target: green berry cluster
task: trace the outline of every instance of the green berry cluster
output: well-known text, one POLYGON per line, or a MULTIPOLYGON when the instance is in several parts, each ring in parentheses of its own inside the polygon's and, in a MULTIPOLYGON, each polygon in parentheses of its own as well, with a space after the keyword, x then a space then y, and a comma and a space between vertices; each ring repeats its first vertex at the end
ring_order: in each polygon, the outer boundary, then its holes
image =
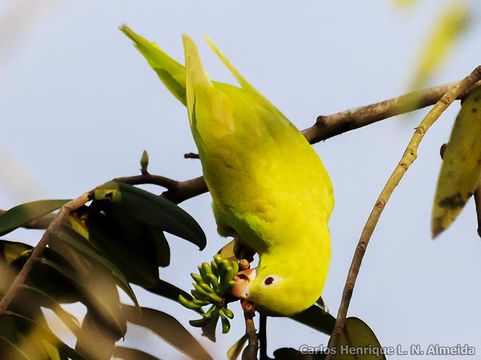
POLYGON ((193 285, 194 289, 190 291, 194 299, 190 300, 181 295, 179 297, 179 302, 187 308, 195 311, 202 315, 201 319, 189 321, 191 325, 197 327, 204 327, 212 321, 218 322, 219 317, 221 320, 223 333, 227 333, 230 329, 230 321, 234 316, 233 312, 227 308, 227 303, 225 298, 229 295, 230 291, 234 285, 233 279, 239 269, 238 262, 222 258, 218 253, 210 263, 205 262, 198 266, 199 274, 190 273, 194 281, 193 285), (204 311, 203 306, 209 306, 208 310, 204 311))

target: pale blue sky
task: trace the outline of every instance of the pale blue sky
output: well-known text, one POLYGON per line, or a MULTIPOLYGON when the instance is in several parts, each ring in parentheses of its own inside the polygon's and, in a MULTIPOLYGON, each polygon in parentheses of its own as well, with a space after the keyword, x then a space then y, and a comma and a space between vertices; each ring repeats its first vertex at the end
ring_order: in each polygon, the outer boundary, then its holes
MULTIPOLYGON (((300 129, 311 125, 319 114, 327 114, 401 94, 409 81, 415 59, 441 1, 422 1, 412 10, 400 11, 389 1, 272 1, 207 1, 43 0, 44 7, 38 5, 40 0, 0 0, 0 115, 2 119, 0 199, 3 208, 31 199, 73 197, 113 177, 136 174, 142 149, 150 151, 150 171, 182 180, 201 175, 198 161, 182 159, 185 152, 195 151, 185 110, 167 91, 117 27, 124 22, 182 61, 181 33, 190 34, 198 44, 209 74, 218 81, 234 81, 207 47, 202 36, 208 34, 252 84, 283 111, 300 129)), ((363 319, 374 329, 383 346, 438 343, 442 345, 469 344, 481 349, 479 334, 481 290, 478 286, 481 260, 481 240, 477 237, 473 203, 469 203, 454 226, 434 242, 430 240, 430 213, 440 161, 439 146, 447 141, 458 103, 428 133, 416 161, 387 206, 366 255, 349 313, 363 319)), ((332 264, 323 297, 335 315, 351 258, 363 225, 385 181, 399 159, 422 112, 409 117, 397 118, 314 145, 332 176, 337 202, 330 224, 333 247, 332 264)), ((223 240, 216 234, 208 194, 181 204, 198 220, 208 234, 209 246, 202 252, 172 237, 172 266, 161 270, 162 277, 190 290, 190 271, 217 251, 223 240)), ((480 26, 474 24, 432 82, 438 84, 460 79, 481 62, 480 26)), ((286 319, 269 320, 269 350, 284 346, 317 345, 326 341, 325 336, 286 319)), ((183 357, 156 338, 137 330, 129 334, 128 343, 134 343, 160 357, 174 359, 183 357)), ((239 311, 229 335, 219 335, 217 345, 200 339, 216 358, 223 358, 228 347, 242 335, 243 327, 239 311)), ((197 315, 174 303, 140 292, 141 303, 174 313, 185 323, 197 315)), ((24 233, 8 237, 19 240, 24 233)))

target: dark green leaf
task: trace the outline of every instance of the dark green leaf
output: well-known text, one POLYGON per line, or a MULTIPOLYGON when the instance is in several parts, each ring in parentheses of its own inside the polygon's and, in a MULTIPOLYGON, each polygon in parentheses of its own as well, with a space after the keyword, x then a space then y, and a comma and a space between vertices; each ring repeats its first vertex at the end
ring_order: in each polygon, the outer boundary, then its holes
POLYGON ((204 233, 200 226, 190 215, 175 204, 161 196, 156 195, 142 189, 122 183, 109 182, 96 189, 94 197, 107 201, 112 200, 113 205, 120 211, 126 212, 134 219, 144 224, 160 228, 170 233, 178 236, 195 244, 202 250, 206 245, 206 238, 204 233), (104 194, 112 194, 108 191, 112 191, 114 195, 108 195, 106 198, 104 194), (120 196, 115 195, 116 190, 120 192, 120 196))
POLYGON ((86 222, 89 233, 90 240, 101 253, 112 262, 116 264, 125 275, 128 281, 138 285, 151 292, 168 298, 177 301, 180 294, 189 299, 190 295, 177 287, 160 279, 159 278, 156 248, 154 245, 159 245, 153 241, 145 241, 145 237, 141 235, 130 233, 128 228, 122 227, 126 224, 119 224, 109 212, 100 213, 100 209, 95 206, 91 209, 87 209, 86 222))
POLYGON ((317 330, 325 334, 330 335, 332 334, 336 320, 332 315, 325 311, 319 306, 316 304, 304 311, 299 314, 292 316, 291 318, 301 323, 317 330))
POLYGON ((0 236, 10 232, 41 216, 48 214, 58 209, 70 200, 41 200, 22 204, 9 209, 7 212, 0 216, 0 236))
POLYGON ((147 290, 152 293, 166 297, 177 302, 179 295, 183 295, 186 299, 190 300, 192 299, 191 295, 174 285, 158 278, 157 284, 152 287, 143 287, 147 290))
POLYGON ((343 333, 340 338, 337 350, 336 360, 385 360, 386 358, 383 354, 383 350, 376 336, 366 323, 359 319, 354 317, 350 317, 346 319, 343 333), (359 355, 349 355, 349 349, 358 354, 359 355))
POLYGON ((154 242, 149 240, 146 227, 140 229, 137 222, 132 224, 132 219, 127 216, 123 219, 116 219, 110 210, 104 209, 98 204, 94 203, 87 211, 86 217, 85 221, 88 229, 90 242, 107 258, 118 266, 127 278, 129 282, 134 283, 143 287, 154 287, 159 277, 156 250, 154 242))
POLYGON ((192 358, 199 359, 213 359, 204 349, 200 344, 175 318, 163 312, 153 309, 143 307, 139 309, 128 305, 123 305, 123 309, 125 316, 129 322, 148 328, 174 347, 181 351, 192 358))
POLYGON ((140 350, 136 349, 117 346, 114 350, 113 355, 117 358, 119 358, 123 360, 160 360, 160 358, 158 358, 152 355, 140 350))
POLYGON ((170 248, 166 238, 162 230, 158 228, 152 227, 149 230, 151 237, 154 242, 156 249, 157 258, 157 262, 158 266, 165 267, 170 264, 170 248))

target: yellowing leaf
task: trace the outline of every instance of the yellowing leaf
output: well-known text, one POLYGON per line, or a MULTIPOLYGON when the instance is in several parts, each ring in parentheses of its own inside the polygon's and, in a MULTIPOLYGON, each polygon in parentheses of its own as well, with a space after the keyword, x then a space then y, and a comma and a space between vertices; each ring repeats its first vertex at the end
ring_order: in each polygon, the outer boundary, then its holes
POLYGON ((418 64, 412 84, 412 88, 416 88, 423 87, 430 78, 440 67, 443 62, 449 55, 454 45, 467 28, 469 21, 469 10, 467 4, 462 2, 452 2, 444 9, 431 32, 428 41, 422 48, 423 49, 420 55, 418 64))
POLYGON ((467 96, 462 105, 453 127, 449 142, 444 153, 444 158, 440 173, 433 207, 431 228, 433 239, 453 223, 476 188, 480 180, 481 170, 481 87, 478 87, 467 96))

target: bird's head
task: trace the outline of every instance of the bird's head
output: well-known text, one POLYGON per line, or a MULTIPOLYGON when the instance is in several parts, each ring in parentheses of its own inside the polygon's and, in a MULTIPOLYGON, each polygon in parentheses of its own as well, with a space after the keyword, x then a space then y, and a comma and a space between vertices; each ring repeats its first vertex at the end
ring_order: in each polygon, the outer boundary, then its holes
POLYGON ((290 316, 309 308, 320 296, 326 279, 328 263, 327 258, 306 261, 295 256, 284 257, 272 256, 268 253, 260 258, 259 266, 255 269, 241 270, 234 279, 235 285, 230 293, 236 297, 253 302, 261 313, 272 316, 290 316))

